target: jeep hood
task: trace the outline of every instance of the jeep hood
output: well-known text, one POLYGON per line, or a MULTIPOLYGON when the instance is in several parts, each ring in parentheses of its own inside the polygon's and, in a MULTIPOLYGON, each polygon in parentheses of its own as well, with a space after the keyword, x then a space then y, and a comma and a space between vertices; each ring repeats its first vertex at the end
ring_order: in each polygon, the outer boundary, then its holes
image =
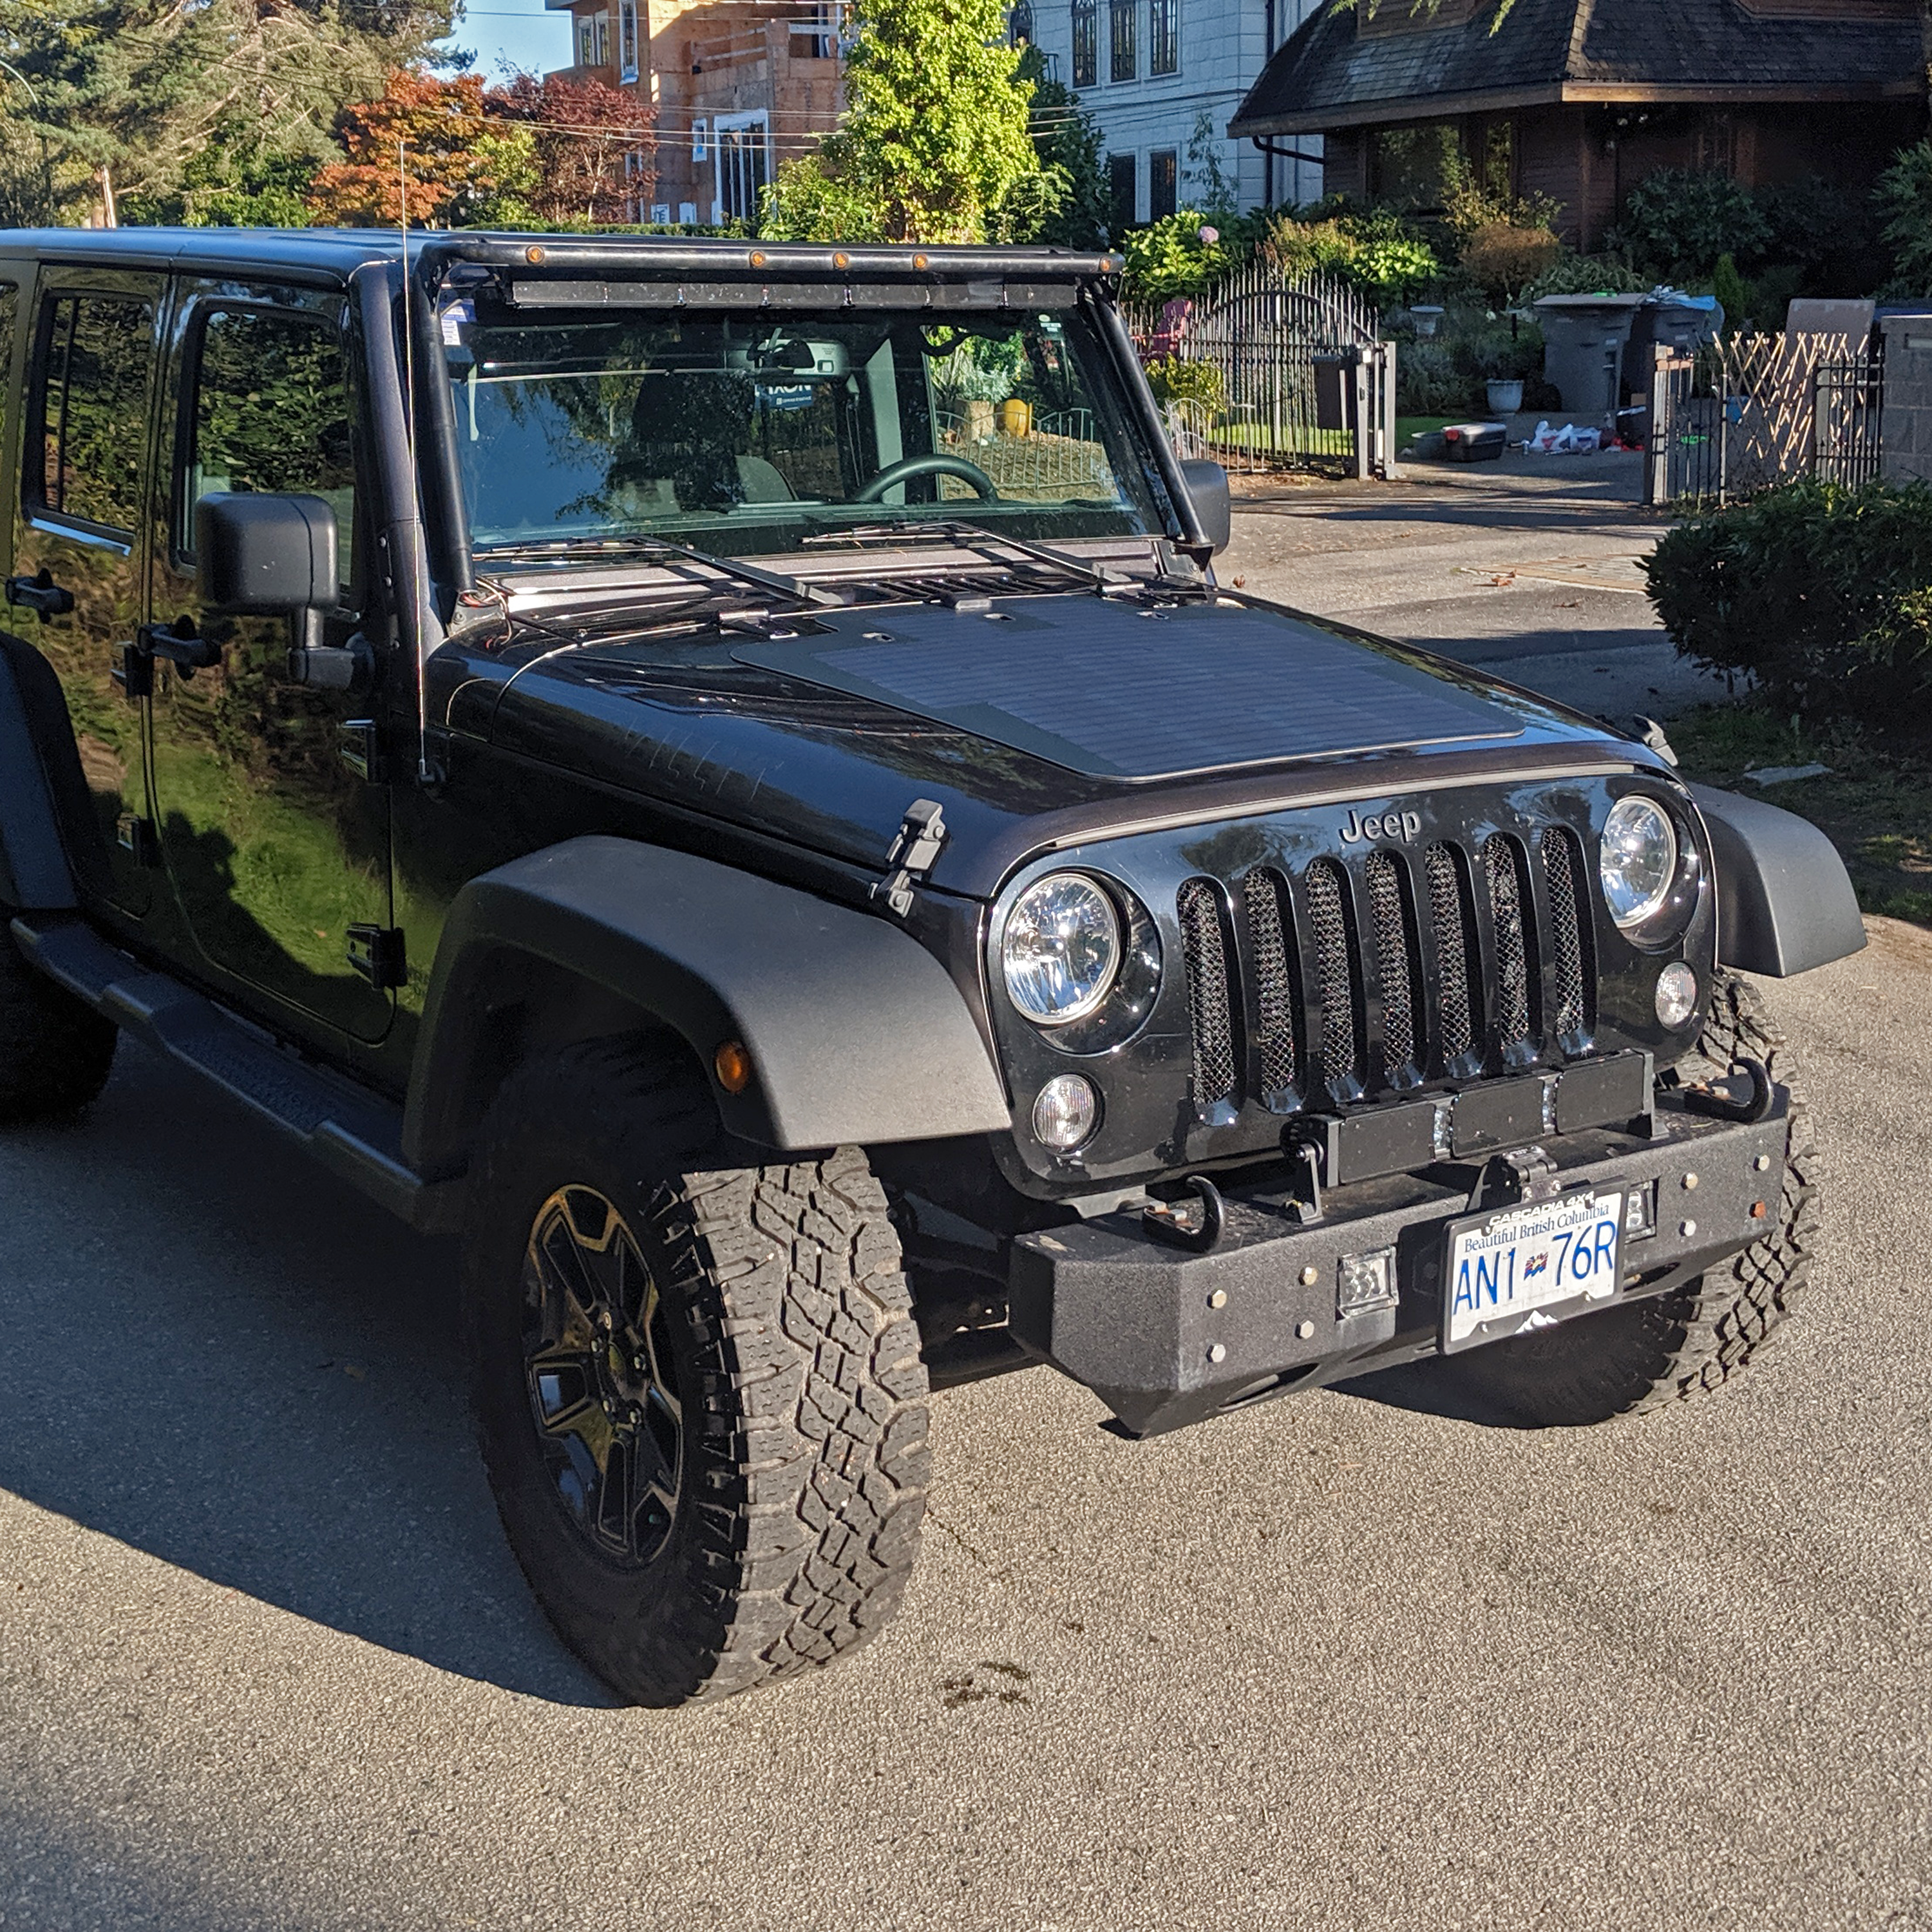
POLYGON ((662 618, 602 607, 577 625, 553 612, 493 639, 486 662, 454 644, 438 653, 451 725, 523 756, 877 870, 908 806, 922 797, 941 803, 950 837, 931 876, 938 888, 983 896, 1028 852, 1156 822, 1228 815, 1320 800, 1394 799, 1435 784, 1652 764, 1652 755, 1584 718, 1413 649, 1246 598, 1174 604, 1070 595, 867 606, 666 634, 662 618))

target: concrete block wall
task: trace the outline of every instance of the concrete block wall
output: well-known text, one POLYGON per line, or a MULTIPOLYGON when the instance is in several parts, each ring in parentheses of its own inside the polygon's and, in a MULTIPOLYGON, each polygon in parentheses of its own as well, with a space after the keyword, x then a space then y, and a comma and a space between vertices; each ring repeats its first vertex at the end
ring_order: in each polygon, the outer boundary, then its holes
POLYGON ((1880 322, 1885 341, 1885 373, 1881 429, 1882 474, 1887 482, 1932 481, 1932 311, 1922 315, 1886 316, 1880 322))

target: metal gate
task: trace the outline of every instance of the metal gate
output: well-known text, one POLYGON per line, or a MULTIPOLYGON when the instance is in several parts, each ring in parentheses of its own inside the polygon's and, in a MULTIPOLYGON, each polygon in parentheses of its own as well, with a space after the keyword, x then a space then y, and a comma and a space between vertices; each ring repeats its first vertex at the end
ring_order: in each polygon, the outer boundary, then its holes
POLYGON ((1662 348, 1654 351, 1646 470, 1646 501, 1662 506, 1685 498, 1712 498, 1720 502, 1804 476, 1856 486, 1880 474, 1883 367, 1882 339, 1868 346, 1840 335, 1759 336, 1718 341, 1691 356, 1662 348))
POLYGON ((1349 285, 1316 274, 1291 280, 1274 263, 1250 262, 1200 298, 1130 310, 1128 320, 1146 360, 1171 356, 1213 370, 1220 394, 1213 399, 1172 403, 1166 411, 1172 436, 1182 458, 1209 458, 1240 473, 1284 468, 1322 468, 1366 478, 1390 473, 1395 445, 1395 345, 1382 341, 1378 311, 1349 285))

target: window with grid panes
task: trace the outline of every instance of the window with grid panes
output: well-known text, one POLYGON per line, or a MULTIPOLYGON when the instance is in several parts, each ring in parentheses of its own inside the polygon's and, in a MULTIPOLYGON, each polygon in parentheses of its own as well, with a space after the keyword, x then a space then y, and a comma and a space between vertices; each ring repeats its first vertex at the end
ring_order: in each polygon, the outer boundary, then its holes
POLYGON ((1149 0, 1149 74, 1156 77, 1175 75, 1180 71, 1180 44, 1178 31, 1179 0, 1149 0))
POLYGON ((1094 86, 1098 80, 1098 0, 1072 0, 1072 84, 1076 88, 1094 86))
POLYGON ((1114 82, 1132 82, 1138 74, 1137 24, 1139 0, 1109 0, 1109 80, 1114 82))

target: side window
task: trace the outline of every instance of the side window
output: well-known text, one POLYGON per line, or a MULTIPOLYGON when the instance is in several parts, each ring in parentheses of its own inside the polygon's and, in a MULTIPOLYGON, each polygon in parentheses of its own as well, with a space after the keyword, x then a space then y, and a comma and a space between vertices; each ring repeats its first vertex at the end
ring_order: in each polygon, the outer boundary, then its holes
POLYGON ((94 525, 131 537, 140 520, 153 310, 145 300, 103 295, 77 294, 52 297, 42 308, 38 423, 41 445, 39 462, 28 464, 30 506, 52 515, 94 525))
POLYGON ((344 359, 339 331, 324 318, 272 310, 249 309, 208 312, 202 324, 177 498, 182 518, 175 544, 183 557, 192 556, 195 505, 203 495, 220 492, 310 493, 328 500, 338 518, 343 581, 349 584, 355 522, 354 469, 344 359))

